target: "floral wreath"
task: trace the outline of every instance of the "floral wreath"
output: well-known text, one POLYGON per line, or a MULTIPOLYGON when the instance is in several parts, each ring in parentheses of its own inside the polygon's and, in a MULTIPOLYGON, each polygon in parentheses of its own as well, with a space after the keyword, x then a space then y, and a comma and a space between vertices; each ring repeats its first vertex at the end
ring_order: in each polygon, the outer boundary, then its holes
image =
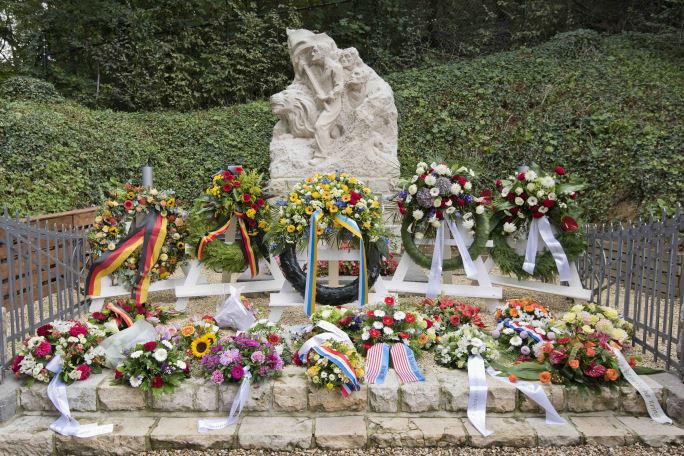
POLYGON ((546 250, 537 253, 535 263, 534 273, 530 274, 523 269, 524 257, 514 250, 508 241, 525 240, 532 220, 547 217, 553 229, 558 231, 556 237, 569 261, 576 261, 586 248, 584 237, 577 221, 577 207, 576 200, 578 193, 585 186, 568 178, 565 168, 556 165, 555 175, 542 171, 534 163, 530 168, 524 167, 518 172, 504 180, 496 180, 497 195, 494 200, 495 213, 490 224, 492 228, 491 234, 494 244, 491 254, 494 261, 504 274, 514 274, 520 279, 533 276, 544 281, 550 281, 559 273, 551 251, 546 250))
POLYGON ((188 221, 191 234, 189 240, 198 259, 207 266, 216 271, 241 272, 249 265, 254 277, 258 268, 257 255, 268 257, 266 249, 262 248, 262 235, 270 230, 268 221, 270 208, 263 191, 263 176, 256 170, 245 171, 241 166, 230 166, 212 175, 212 185, 205 190, 204 195, 196 200, 188 221), (231 223, 238 223, 235 237, 242 241, 230 245, 223 242, 212 242, 229 230, 231 223))
MULTIPOLYGON (((358 238, 340 223, 341 217, 354 221, 362 237, 364 249, 367 253, 368 281, 368 289, 372 286, 379 274, 381 257, 387 255, 387 243, 382 224, 382 209, 378 195, 373 194, 372 190, 356 178, 345 172, 336 172, 327 174, 317 174, 295 185, 287 200, 280 200, 275 203, 276 208, 273 212, 272 229, 266 238, 272 254, 280 255, 280 265, 285 277, 303 295, 306 287, 306 275, 297 261, 296 250, 311 241, 310 233, 312 216, 317 217, 316 235, 339 245, 346 243, 359 246, 358 238)), ((359 278, 342 287, 334 288, 316 284, 315 300, 323 304, 334 305, 350 302, 358 298, 359 278)))
MULTIPOLYGON (((479 197, 474 195, 471 178, 475 177, 474 171, 465 167, 450 167, 443 163, 432 163, 429 167, 424 161, 417 164, 415 175, 408 181, 403 182, 403 189, 398 194, 396 199, 402 219, 401 235, 404 248, 406 252, 417 265, 427 268, 431 267, 432 259, 424 254, 415 243, 415 239, 421 239, 425 237, 434 238, 441 224, 460 221, 463 227, 475 238, 468 250, 471 257, 476 258, 484 248, 489 236, 488 219, 484 211, 489 201, 489 194, 485 190, 479 197)), ((443 270, 452 270, 464 267, 461 255, 443 261, 443 270)))
MULTIPOLYGON (((127 183, 121 188, 111 190, 107 201, 98 211, 94 222, 87 236, 94 260, 109 251, 114 251, 120 243, 126 239, 130 227, 135 224, 138 215, 145 215, 155 210, 167 218, 166 235, 157 262, 152 266, 149 276, 151 281, 167 279, 181 265, 186 262, 185 245, 188 232, 185 222, 186 212, 178 206, 174 192, 170 190, 158 190, 154 188, 148 188, 127 183)), ((141 247, 134 250, 123 263, 112 274, 118 282, 134 286, 138 272, 141 247)))

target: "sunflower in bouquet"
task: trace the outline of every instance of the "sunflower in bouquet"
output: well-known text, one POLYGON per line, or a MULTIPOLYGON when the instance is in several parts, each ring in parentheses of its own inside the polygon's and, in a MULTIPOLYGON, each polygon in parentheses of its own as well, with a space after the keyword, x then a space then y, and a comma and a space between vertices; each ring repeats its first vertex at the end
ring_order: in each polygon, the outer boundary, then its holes
POLYGON ((219 328, 212 316, 206 315, 200 319, 196 318, 185 324, 178 329, 176 337, 179 346, 195 359, 200 359, 209 354, 213 346, 217 343, 219 328))

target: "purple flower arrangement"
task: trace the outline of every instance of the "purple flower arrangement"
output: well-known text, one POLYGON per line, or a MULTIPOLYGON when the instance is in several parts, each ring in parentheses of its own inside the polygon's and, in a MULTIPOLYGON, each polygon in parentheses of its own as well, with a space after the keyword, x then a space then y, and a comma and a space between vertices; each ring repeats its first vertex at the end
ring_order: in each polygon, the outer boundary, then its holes
POLYGON ((244 335, 228 337, 222 338, 219 343, 212 347, 209 353, 202 358, 200 362, 206 373, 213 383, 218 384, 230 382, 239 382, 244 376, 247 369, 251 374, 253 383, 276 377, 281 373, 284 363, 271 343, 260 341, 244 335))

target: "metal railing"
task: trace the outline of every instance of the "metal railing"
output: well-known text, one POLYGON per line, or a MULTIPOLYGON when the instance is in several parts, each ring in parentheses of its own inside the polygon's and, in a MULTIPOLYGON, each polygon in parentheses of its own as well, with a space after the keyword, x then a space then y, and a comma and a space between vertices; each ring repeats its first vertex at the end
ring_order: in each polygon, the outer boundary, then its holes
POLYGON ((639 221, 625 224, 617 223, 606 225, 587 225, 586 230, 588 248, 580 263, 580 274, 586 288, 592 290, 591 302, 616 308, 629 321, 634 325, 634 345, 642 348, 643 352, 652 354, 655 360, 662 361, 667 369, 675 370, 684 379, 684 362, 682 355, 684 348, 683 328, 684 278, 683 270, 684 256, 684 216, 679 205, 673 216, 669 216, 663 211, 660 220, 639 221))
POLYGON ((47 221, 41 222, 22 221, 17 214, 13 219, 6 208, 0 218, 0 275, 2 286, 0 297, 0 307, 2 315, 0 319, 0 382, 25 337, 34 333, 38 327, 53 320, 78 318, 86 308, 80 284, 80 279, 87 260, 86 254, 87 246, 85 231, 71 227, 49 227, 47 221))

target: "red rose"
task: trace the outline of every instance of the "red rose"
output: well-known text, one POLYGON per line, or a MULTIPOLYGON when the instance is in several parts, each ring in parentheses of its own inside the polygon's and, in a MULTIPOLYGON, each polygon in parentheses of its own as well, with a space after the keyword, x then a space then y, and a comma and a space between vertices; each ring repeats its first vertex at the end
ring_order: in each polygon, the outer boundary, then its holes
POLYGON ((256 227, 257 225, 257 221, 254 219, 249 219, 248 222, 250 227, 256 227))
POLYGON ((564 175, 566 172, 565 168, 561 166, 556 166, 554 169, 555 172, 559 175, 564 175))
POLYGON ((450 324, 453 326, 458 326, 460 323, 460 317, 457 315, 452 315, 450 318, 450 324))
POLYGON ((501 188, 503 185, 502 181, 501 179, 497 179, 495 183, 497 189, 501 188))
POLYGON ((235 187, 239 187, 241 184, 239 180, 235 179, 234 181, 233 179, 233 186, 235 187))
POLYGON ((394 323, 394 319, 390 316, 384 316, 382 320, 384 325, 389 326, 390 326, 394 323))
POLYGON ((225 170, 223 174, 224 179, 230 181, 231 181, 234 179, 234 175, 228 170, 225 170))
POLYGON ((100 312, 93 312, 92 314, 92 318, 100 322, 106 321, 107 320, 107 316, 104 313, 100 312))
POLYGON ((457 180, 460 186, 463 187, 466 185, 467 181, 467 179, 463 176, 458 176, 457 180))
POLYGON ((532 214, 533 218, 539 219, 540 218, 544 217, 545 214, 544 214, 540 212, 533 212, 532 214))
MULTIPOLYGON (((427 327, 426 329, 428 329, 432 327, 433 326, 433 322, 431 320, 427 319, 424 321, 426 321, 427 327)), ((437 321, 437 319, 435 316, 435 320, 437 321)))
POLYGON ((243 195, 243 202, 250 202, 251 198, 251 195, 250 195, 246 193, 244 194, 243 195))
POLYGON ((404 339, 408 339, 410 337, 408 333, 404 332, 400 332, 399 335, 400 337, 404 339))
POLYGON ((506 198, 509 202, 513 202, 514 201, 516 196, 513 192, 509 192, 506 198))
POLYGON ((236 166, 235 169, 235 173, 239 174, 243 172, 243 168, 240 166, 236 166))
POLYGON ((566 215, 565 215, 561 217, 561 228, 563 231, 570 232, 574 232, 578 231, 579 227, 577 222, 573 217, 566 215))
POLYGON ((257 204, 259 207, 263 207, 265 204, 265 200, 261 198, 257 199, 257 204))
POLYGON ((123 204, 124 208, 127 210, 131 210, 133 207, 133 202, 130 200, 126 200, 123 204))
POLYGON ((25 358, 24 357, 23 355, 17 355, 14 360, 11 367, 12 370, 15 374, 19 372, 20 366, 21 361, 25 358))
POLYGON ((91 372, 90 367, 86 364, 81 364, 75 369, 81 373, 79 380, 80 382, 89 378, 91 372))
POLYGON ((444 218, 443 212, 438 210, 435 215, 438 220, 443 220, 444 218))
POLYGON ((465 205, 465 201, 466 200, 458 198, 457 202, 460 206, 464 206, 465 205))
POLYGON ((348 315, 339 320, 339 325, 342 326, 347 326, 352 323, 353 319, 354 318, 350 315, 348 315))
POLYGON ((370 310, 372 311, 368 311, 367 314, 367 316, 372 317, 374 317, 375 316, 374 311, 370 310))
POLYGON ((362 195, 359 193, 353 191, 351 192, 350 193, 350 199, 349 204, 353 206, 354 205, 362 198, 362 195))
POLYGON ((521 172, 517 175, 517 179, 521 181, 524 181, 525 179, 525 173, 521 172))
POLYGON ((123 375, 123 373, 121 371, 117 370, 115 370, 115 379, 118 379, 122 377, 123 375))
POLYGON ((162 377, 158 374, 153 377, 151 384, 153 388, 160 388, 163 386, 164 382, 162 377))
POLYGON ((553 207, 554 203, 554 201, 550 199, 545 199, 543 202, 543 206, 550 209, 551 208, 553 207))
POLYGON ((45 324, 37 329, 37 335, 40 336, 45 337, 49 335, 52 330, 53 326, 49 324, 45 324))
POLYGON ((399 211, 401 215, 405 215, 407 211, 406 208, 402 205, 399 206, 399 211))
POLYGON ((578 196, 578 193, 576 192, 572 192, 571 194, 571 198, 574 200, 576 200, 578 196))
POLYGON ((369 334, 372 338, 376 338, 380 336, 380 332, 378 329, 374 328, 372 328, 371 330, 370 328, 369 334))
POLYGON ((426 173, 424 174, 423 174, 419 176, 419 180, 424 180, 427 176, 428 174, 426 173))
POLYGON ((374 345, 369 343, 364 343, 363 346, 363 348, 367 350, 371 348, 374 345))
POLYGON ((392 306, 395 304, 395 300, 394 297, 390 296, 386 296, 388 297, 385 297, 384 301, 386 305, 392 306))
POLYGON ((231 184, 228 184, 228 183, 223 186, 223 191, 225 192, 229 192, 233 189, 232 188, 231 184))
POLYGON ((86 335, 88 331, 86 326, 82 323, 78 322, 71 327, 69 331, 70 335, 74 337, 78 337, 80 335, 86 335))
POLYGON ((250 208, 256 211, 260 210, 259 209, 259 208, 258 204, 254 203, 253 202, 250 206, 250 208))
POLYGON ((416 319, 415 315, 411 313, 407 313, 405 319, 406 322, 409 323, 413 323, 417 320, 416 319))
POLYGON ((155 341, 148 341, 150 342, 146 342, 143 346, 144 350, 148 351, 152 351, 156 349, 157 347, 157 342, 155 341))
POLYGON ((278 335, 278 334, 273 333, 268 335, 267 339, 270 344, 275 345, 279 343, 280 339, 280 338, 278 335))
POLYGON ((518 207, 514 207, 508 210, 510 211, 512 215, 517 215, 517 214, 519 210, 519 208, 518 207))
POLYGON ((292 357, 293 364, 298 365, 302 365, 302 364, 301 360, 297 351, 296 350, 293 354, 293 359, 292 357))

